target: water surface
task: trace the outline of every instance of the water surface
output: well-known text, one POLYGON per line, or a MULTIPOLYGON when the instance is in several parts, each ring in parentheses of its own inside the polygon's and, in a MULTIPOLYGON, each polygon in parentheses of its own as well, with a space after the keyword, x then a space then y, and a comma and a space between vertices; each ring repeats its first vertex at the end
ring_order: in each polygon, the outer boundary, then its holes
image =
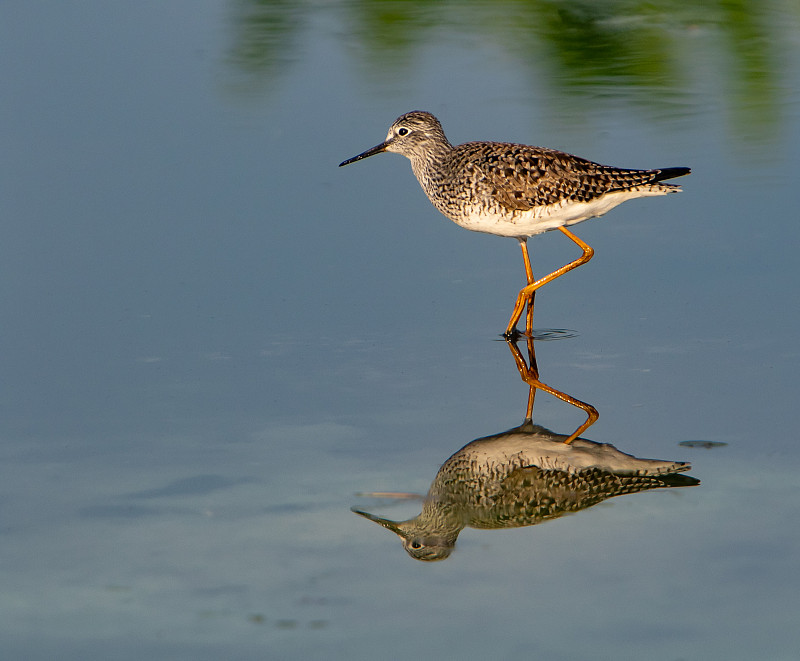
MULTIPOLYGON (((0 70, 4 84, 0 273, 3 320, 0 504, 3 538, 0 644, 6 658, 51 659, 388 658, 402 652, 448 658, 647 659, 794 659, 797 651, 798 457, 793 413, 798 396, 796 219, 800 113, 799 17, 788 2, 710 5, 611 3, 276 3, 208 1, 200 3, 12 3, 3 7, 0 70), (460 230, 430 207, 402 157, 388 154, 339 170, 337 163, 381 141, 395 116, 417 107, 437 114, 452 142, 488 139, 540 144, 619 166, 691 166, 681 195, 633 201, 574 230, 597 251, 594 260, 538 293, 535 327, 574 330, 577 336, 536 345, 542 380, 597 408, 601 418, 585 435, 640 457, 690 461, 700 486, 623 495, 559 520, 509 530, 463 530, 451 558, 431 565, 413 561, 389 533, 349 511, 352 506, 397 520, 417 514, 419 502, 358 496, 370 492, 425 493, 442 462, 465 443, 520 425, 529 393, 504 342, 497 341, 525 275, 515 242, 460 230)), ((557 232, 530 240, 534 272, 543 274, 575 258, 575 247, 557 232)), ((581 423, 582 412, 540 393, 533 421, 564 435, 581 423)))

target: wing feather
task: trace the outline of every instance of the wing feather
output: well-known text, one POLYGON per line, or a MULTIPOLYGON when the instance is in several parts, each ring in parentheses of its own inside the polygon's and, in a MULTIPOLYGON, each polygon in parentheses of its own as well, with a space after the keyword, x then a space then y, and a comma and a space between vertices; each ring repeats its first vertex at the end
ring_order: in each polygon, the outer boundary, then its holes
MULTIPOLYGON (((673 168, 662 170, 644 170, 624 169, 606 166, 556 150, 509 143, 488 143, 479 142, 460 145, 456 148, 457 158, 482 173, 483 183, 497 202, 508 209, 523 211, 564 201, 587 202, 613 191, 627 190, 656 183, 664 179, 689 173, 688 168, 673 168)), ((671 184, 658 184, 669 189, 671 184)))

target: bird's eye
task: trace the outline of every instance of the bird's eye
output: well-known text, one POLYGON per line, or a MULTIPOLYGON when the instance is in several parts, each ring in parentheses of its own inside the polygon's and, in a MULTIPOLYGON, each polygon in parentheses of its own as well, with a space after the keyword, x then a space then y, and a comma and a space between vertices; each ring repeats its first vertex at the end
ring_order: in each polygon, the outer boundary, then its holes
POLYGON ((412 549, 418 549, 422 548, 422 544, 420 542, 416 541, 412 541, 410 545, 412 549))
POLYGON ((404 127, 402 127, 397 130, 397 134, 400 136, 404 136, 408 134, 410 130, 404 127))

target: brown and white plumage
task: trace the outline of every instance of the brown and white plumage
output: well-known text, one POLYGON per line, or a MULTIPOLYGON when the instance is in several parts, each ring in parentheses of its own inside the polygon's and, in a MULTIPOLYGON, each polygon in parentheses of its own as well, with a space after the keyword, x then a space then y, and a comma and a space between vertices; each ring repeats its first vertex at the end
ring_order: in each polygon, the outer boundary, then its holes
POLYGON ((603 214, 626 200, 681 191, 680 187, 663 181, 690 173, 690 168, 681 167, 647 170, 625 169, 602 165, 558 150, 503 142, 470 142, 454 146, 447 140, 440 123, 431 113, 412 111, 401 116, 392 124, 384 142, 340 164, 342 166, 384 151, 400 153, 410 159, 413 171, 428 198, 439 211, 459 225, 469 230, 516 238, 522 243, 528 285, 520 294, 507 332, 513 330, 524 306, 538 287, 592 258, 592 250, 564 228, 603 214), (538 281, 533 281, 526 245, 527 237, 558 228, 584 250, 583 257, 538 281))

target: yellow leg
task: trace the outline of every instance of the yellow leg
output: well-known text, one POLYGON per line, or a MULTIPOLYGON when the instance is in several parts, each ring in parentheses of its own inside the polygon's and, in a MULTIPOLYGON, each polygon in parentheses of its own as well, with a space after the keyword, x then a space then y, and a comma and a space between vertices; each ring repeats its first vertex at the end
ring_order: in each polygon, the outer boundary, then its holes
MULTIPOLYGON (((526 273, 527 285, 530 285, 534 283, 534 279, 527 247, 527 238, 521 238, 520 242, 523 255, 525 271, 526 273)), ((528 299, 527 304, 526 327, 526 335, 531 336, 532 334, 532 329, 534 306, 534 302, 535 292, 533 292, 528 299)))
POLYGON ((521 378, 530 386, 526 414, 526 421, 532 420, 532 412, 536 390, 542 390, 561 400, 582 410, 587 414, 587 420, 582 424, 569 436, 562 442, 569 445, 597 420, 599 415, 596 409, 590 405, 553 388, 540 381, 533 348, 533 340, 529 337, 528 344, 528 350, 530 358, 530 367, 525 361, 516 344, 511 341, 507 342, 517 365, 521 378))
MULTIPOLYGON (((590 260, 594 254, 594 250, 579 238, 564 227, 557 228, 574 242, 583 250, 583 254, 577 259, 549 274, 529 284, 519 292, 513 313, 508 325, 506 333, 507 338, 513 336, 518 322, 527 302, 532 302, 534 293, 537 289, 590 260)), ((524 247, 524 254, 527 255, 527 249, 524 247)), ((532 318, 532 309, 528 311, 532 318)), ((526 272, 530 266, 528 261, 526 272)))
POLYGON ((524 263, 526 274, 527 284, 532 284, 534 280, 528 252, 527 247, 527 238, 519 239, 523 255, 524 263))

